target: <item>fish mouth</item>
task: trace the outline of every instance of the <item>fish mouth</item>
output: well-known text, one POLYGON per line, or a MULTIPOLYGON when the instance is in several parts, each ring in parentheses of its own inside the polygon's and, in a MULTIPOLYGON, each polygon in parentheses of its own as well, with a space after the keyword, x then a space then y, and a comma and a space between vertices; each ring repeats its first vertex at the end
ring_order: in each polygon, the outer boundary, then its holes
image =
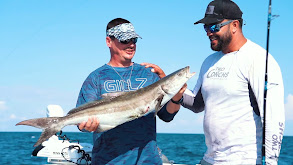
POLYGON ((195 72, 190 73, 190 66, 186 66, 188 67, 185 67, 186 71, 186 77, 189 78, 190 78, 195 75, 195 72))
POLYGON ((194 77, 193 76, 197 73, 195 72, 191 72, 193 73, 189 73, 188 78, 194 77))
POLYGON ((193 73, 188 73, 188 75, 186 77, 189 79, 192 77, 197 73, 195 72, 191 72, 193 73))

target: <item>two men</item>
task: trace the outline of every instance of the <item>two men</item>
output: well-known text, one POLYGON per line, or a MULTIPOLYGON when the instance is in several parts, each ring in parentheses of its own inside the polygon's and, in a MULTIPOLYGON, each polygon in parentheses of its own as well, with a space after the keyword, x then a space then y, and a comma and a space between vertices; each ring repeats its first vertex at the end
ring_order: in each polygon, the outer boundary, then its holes
MULTIPOLYGON (((193 91, 193 95, 183 94, 183 100, 182 105, 196 113, 204 111, 204 131, 206 140, 207 150, 201 164, 261 164, 262 157, 263 127, 264 120, 266 121, 265 130, 265 153, 267 164, 277 164, 281 146, 285 122, 284 113, 284 90, 281 71, 277 63, 271 55, 268 56, 268 81, 266 118, 263 116, 265 80, 266 50, 243 36, 242 29, 242 12, 236 4, 229 0, 213 0, 208 6, 204 18, 194 23, 202 23, 210 41, 211 49, 217 51, 206 58, 202 65, 197 83, 193 91)), ((139 83, 132 77, 145 78, 148 85, 158 80, 158 77, 149 70, 131 61, 135 51, 135 41, 140 36, 128 37, 120 39, 124 34, 125 29, 123 24, 128 23, 123 21, 122 25, 116 24, 107 28, 107 35, 106 40, 111 53, 111 61, 90 74, 82 87, 77 106, 89 101, 100 99, 101 94, 109 92, 106 85, 107 80, 129 82, 124 84, 124 90, 137 89, 139 83), (118 30, 117 36, 108 35, 118 30)), ((121 126, 102 134, 94 134, 94 160, 102 164, 127 162, 131 159, 131 164, 160 164, 155 143, 155 121, 147 116, 121 126), (136 128, 143 128, 146 132, 141 132, 136 128), (122 145, 117 144, 122 142, 122 145)), ((171 121, 179 109, 179 105, 169 102, 158 114, 164 121, 171 121)), ((78 128, 94 131, 99 123, 96 119, 90 119, 85 123, 81 123, 78 128)), ((181 99, 183 88, 173 99, 177 103, 181 99)), ((163 73, 159 68, 155 68, 158 73, 163 73)))

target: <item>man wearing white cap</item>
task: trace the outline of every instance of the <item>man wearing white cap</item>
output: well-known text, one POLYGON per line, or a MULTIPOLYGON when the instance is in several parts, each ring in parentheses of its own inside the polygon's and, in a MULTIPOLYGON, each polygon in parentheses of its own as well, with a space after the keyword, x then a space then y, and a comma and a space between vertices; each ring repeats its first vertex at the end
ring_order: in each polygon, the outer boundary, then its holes
MULTIPOLYGON (((159 80, 159 76, 152 72, 150 68, 146 68, 139 64, 131 62, 136 52, 136 43, 138 38, 142 38, 135 32, 133 25, 127 20, 120 18, 116 18, 108 23, 106 31, 106 43, 110 50, 111 58, 109 62, 92 72, 83 83, 77 102, 77 107, 88 102, 102 99, 101 95, 106 93, 125 92, 136 90, 147 86, 159 80)), ((93 141, 94 145, 92 155, 92 165, 103 164, 163 164, 159 154, 156 141, 156 120, 154 112, 145 116, 118 126, 108 131, 101 133, 93 132, 93 141)), ((163 120, 167 122, 171 121, 181 106, 172 102, 168 102, 158 113, 158 116, 163 120)), ((79 129, 89 131, 91 132, 97 129, 99 122, 97 118, 89 118, 88 121, 79 124, 79 129)), ((172 99, 176 101, 181 99, 185 88, 181 88, 183 89, 176 95, 172 99)))

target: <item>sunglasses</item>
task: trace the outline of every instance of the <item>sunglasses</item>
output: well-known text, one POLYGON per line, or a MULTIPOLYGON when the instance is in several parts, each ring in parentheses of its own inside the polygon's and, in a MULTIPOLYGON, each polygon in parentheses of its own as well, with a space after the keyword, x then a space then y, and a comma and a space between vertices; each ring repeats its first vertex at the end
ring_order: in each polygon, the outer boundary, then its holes
POLYGON ((120 43, 125 44, 129 44, 131 42, 134 44, 138 43, 137 42, 137 38, 132 38, 127 40, 121 41, 119 41, 120 43))
POLYGON ((229 21, 217 24, 211 25, 204 25, 204 28, 206 32, 210 31, 212 33, 219 32, 222 27, 234 21, 232 20, 229 21))

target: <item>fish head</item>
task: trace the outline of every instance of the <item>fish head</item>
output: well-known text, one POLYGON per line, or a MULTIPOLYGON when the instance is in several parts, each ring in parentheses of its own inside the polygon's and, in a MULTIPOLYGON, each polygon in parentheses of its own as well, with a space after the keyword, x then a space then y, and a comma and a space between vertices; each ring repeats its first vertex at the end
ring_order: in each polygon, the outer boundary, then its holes
POLYGON ((180 69, 167 76, 162 79, 161 87, 164 92, 168 95, 168 97, 164 97, 162 104, 164 104, 169 100, 175 95, 176 95, 183 86, 189 79, 195 75, 195 72, 190 73, 190 68, 188 65, 187 67, 180 69))

